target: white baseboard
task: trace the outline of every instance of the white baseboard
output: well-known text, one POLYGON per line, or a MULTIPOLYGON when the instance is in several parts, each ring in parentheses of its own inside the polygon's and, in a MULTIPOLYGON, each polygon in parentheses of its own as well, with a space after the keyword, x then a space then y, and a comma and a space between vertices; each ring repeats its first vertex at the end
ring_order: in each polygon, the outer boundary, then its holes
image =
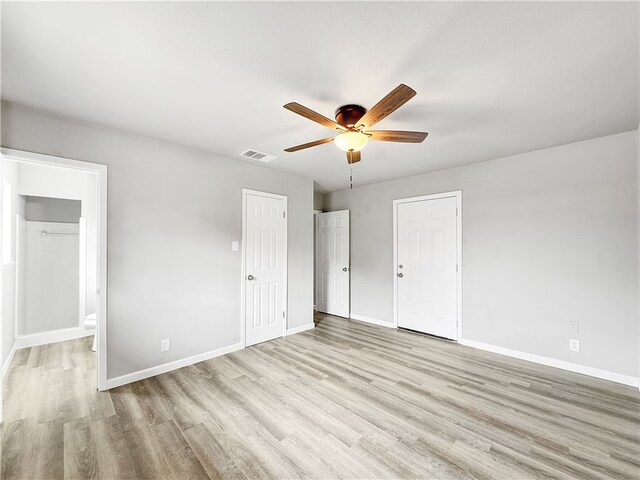
POLYGON ((315 324, 313 322, 299 327, 292 328, 287 330, 286 335, 288 336, 290 335, 299 333, 315 328, 315 324))
POLYGON ((94 335, 97 330, 93 329, 88 330, 80 327, 73 327, 49 332, 45 332, 26 335, 21 335, 16 337, 15 342, 17 349, 25 348, 52 343, 75 339, 94 335))
POLYGON ((466 339, 460 339, 460 344, 479 349, 548 366, 562 369, 627 385, 635 387, 639 387, 639 379, 635 377, 590 367, 574 363, 519 351, 484 343, 466 339))
POLYGON ((2 367, 2 378, 3 380, 11 364, 13 358, 17 349, 15 342, 14 343, 8 356, 2 367))
POLYGON ((350 319, 356 320, 376 325, 391 328, 395 328, 393 323, 374 318, 356 314, 350 313, 350 319))
MULTIPOLYGON (((241 343, 218 349, 153 367, 112 378, 107 380, 107 389, 111 389, 120 386, 172 371, 181 368, 197 363, 240 350, 243 348, 241 343)), ((287 330, 286 335, 291 335, 315 328, 314 323, 304 325, 287 330)))
POLYGON ((141 380, 158 375, 217 357, 226 354, 234 352, 242 349, 242 345, 239 343, 214 350, 164 364, 112 378, 107 380, 107 389, 113 388, 141 380))

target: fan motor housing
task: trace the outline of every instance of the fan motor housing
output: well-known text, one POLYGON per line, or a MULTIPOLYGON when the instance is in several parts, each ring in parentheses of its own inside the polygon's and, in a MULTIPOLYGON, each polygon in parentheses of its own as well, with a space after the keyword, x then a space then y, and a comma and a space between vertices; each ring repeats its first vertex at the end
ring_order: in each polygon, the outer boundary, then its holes
POLYGON ((337 123, 345 127, 354 127, 357 123, 364 115, 367 111, 367 109, 360 105, 354 104, 349 104, 338 107, 335 113, 335 119, 337 123))

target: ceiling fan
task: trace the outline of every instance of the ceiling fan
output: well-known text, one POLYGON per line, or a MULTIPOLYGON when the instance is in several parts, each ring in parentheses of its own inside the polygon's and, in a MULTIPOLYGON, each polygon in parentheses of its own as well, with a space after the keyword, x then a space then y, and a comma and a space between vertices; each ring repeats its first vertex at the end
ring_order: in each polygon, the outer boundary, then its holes
POLYGON ((306 107, 295 102, 285 104, 284 108, 338 132, 337 136, 314 141, 285 149, 286 152, 293 152, 320 145, 333 141, 338 148, 346 152, 348 164, 352 164, 361 161, 360 150, 365 147, 369 140, 374 140, 391 142, 422 143, 429 133, 423 132, 383 130, 370 130, 370 128, 400 107, 417 94, 413 89, 404 84, 400 84, 369 110, 360 105, 352 104, 343 105, 336 110, 334 121, 306 107))

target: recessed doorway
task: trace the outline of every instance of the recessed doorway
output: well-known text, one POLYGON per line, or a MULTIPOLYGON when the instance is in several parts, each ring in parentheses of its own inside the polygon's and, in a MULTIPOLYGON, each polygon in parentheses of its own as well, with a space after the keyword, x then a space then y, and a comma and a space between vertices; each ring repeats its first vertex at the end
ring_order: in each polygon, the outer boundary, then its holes
POLYGON ((11 338, 13 346, 6 363, 10 363, 16 351, 83 339, 82 346, 88 349, 87 359, 96 363, 88 369, 95 372, 95 387, 99 390, 107 390, 107 190, 107 166, 98 164, 2 148, 3 180, 11 180, 12 197, 11 222, 13 229, 11 240, 13 274, 4 277, 7 292, 9 281, 13 298, 3 297, 3 330, 6 342, 11 338))

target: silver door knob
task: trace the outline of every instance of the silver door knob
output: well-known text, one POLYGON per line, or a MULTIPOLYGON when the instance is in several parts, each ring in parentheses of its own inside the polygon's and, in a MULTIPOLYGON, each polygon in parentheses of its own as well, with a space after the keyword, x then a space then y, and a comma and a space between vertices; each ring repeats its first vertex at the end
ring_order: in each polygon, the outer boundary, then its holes
POLYGON ((348 270, 348 268, 347 267, 343 267, 343 272, 347 272, 348 270))
POLYGON ((400 278, 403 278, 403 273, 399 273, 396 275, 400 278))
POLYGON ((255 277, 252 275, 248 275, 247 280, 251 281, 255 280, 255 277))

